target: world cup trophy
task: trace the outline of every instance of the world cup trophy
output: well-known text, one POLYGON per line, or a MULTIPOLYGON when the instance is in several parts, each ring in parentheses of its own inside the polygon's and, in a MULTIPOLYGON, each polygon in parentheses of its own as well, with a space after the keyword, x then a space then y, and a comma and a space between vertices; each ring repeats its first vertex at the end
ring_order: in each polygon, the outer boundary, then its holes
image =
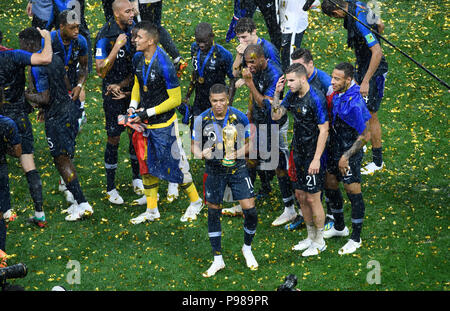
POLYGON ((235 126, 230 123, 229 123, 223 128, 222 132, 225 154, 222 163, 224 166, 229 167, 233 166, 236 164, 235 157, 236 159, 235 148, 235 143, 237 139, 237 130, 235 126))

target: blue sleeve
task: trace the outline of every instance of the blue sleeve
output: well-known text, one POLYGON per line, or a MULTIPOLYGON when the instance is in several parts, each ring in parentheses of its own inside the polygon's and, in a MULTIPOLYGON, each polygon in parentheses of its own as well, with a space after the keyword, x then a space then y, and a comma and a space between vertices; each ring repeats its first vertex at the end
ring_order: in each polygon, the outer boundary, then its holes
POLYGON ((273 98, 275 93, 277 83, 279 78, 280 78, 281 74, 275 70, 274 69, 271 73, 272 79, 269 84, 263 95, 266 96, 273 98))
MULTIPOLYGON (((370 48, 379 43, 374 34, 366 27, 359 22, 357 20, 356 25, 356 27, 360 33, 364 38, 369 49, 370 48)), ((364 24, 368 25, 367 18, 367 11, 364 10, 357 6, 356 10, 356 14, 359 20, 361 20, 364 24)))
POLYGON ((191 44, 190 53, 191 53, 191 57, 195 57, 193 56, 195 55, 198 48, 197 49, 197 45, 195 41, 194 43, 191 44))
POLYGON ((32 53, 22 50, 14 50, 12 51, 11 51, 14 63, 25 66, 30 65, 31 65, 31 57, 32 53))
POLYGON ((45 70, 46 66, 32 66, 31 68, 31 72, 34 80, 34 84, 37 91, 39 93, 43 92, 49 89, 49 84, 47 70, 45 70))
POLYGON ((158 51, 158 59, 162 76, 164 77, 166 85, 166 89, 172 89, 180 86, 179 82, 174 65, 173 64, 165 53, 158 51))
POLYGON ((270 59, 276 64, 281 67, 281 62, 279 53, 275 46, 273 44, 266 40, 264 40, 264 47, 266 59, 270 59))
POLYGON ((234 79, 232 66, 234 61, 232 54, 229 51, 224 49, 224 56, 225 64, 227 72, 227 75, 229 79, 234 79))
POLYGON ((310 91, 312 97, 314 101, 316 108, 316 114, 318 122, 318 124, 323 124, 328 121, 328 116, 326 106, 326 101, 324 97, 318 92, 311 88, 310 91))
POLYGON ((322 86, 324 86, 324 89, 328 90, 328 89, 331 85, 331 78, 327 73, 323 71, 318 69, 317 72, 318 78, 322 86))
POLYGON ((1 133, 4 138, 4 140, 12 145, 16 145, 20 143, 21 143, 21 137, 19 133, 18 128, 16 124, 13 120, 8 117, 2 116, 0 114, 0 129, 1 133))
POLYGON ((110 44, 107 38, 101 38, 96 44, 96 51, 95 58, 98 59, 105 59, 108 57, 109 53, 110 44))
POLYGON ((80 47, 80 51, 79 56, 84 56, 88 55, 88 47, 87 42, 85 37, 80 34, 78 35, 78 39, 80 47))
POLYGON ((55 5, 56 3, 57 8, 59 11, 60 12, 61 12, 67 9, 67 5, 66 0, 54 0, 55 5))
POLYGON ((197 141, 202 141, 202 133, 203 129, 202 126, 203 114, 202 114, 194 118, 194 125, 192 133, 192 140, 197 141))

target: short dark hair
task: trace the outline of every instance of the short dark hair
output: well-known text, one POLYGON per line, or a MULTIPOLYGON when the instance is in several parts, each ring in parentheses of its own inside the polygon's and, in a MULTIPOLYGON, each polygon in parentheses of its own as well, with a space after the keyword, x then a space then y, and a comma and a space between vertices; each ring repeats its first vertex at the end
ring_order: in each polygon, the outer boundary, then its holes
POLYGON ((228 97, 229 91, 229 87, 224 84, 217 83, 210 87, 209 95, 216 94, 220 94, 225 93, 228 97))
POLYGON ((40 45, 42 36, 41 38, 40 32, 35 28, 33 27, 28 27, 20 32, 19 35, 19 39, 23 41, 25 43, 29 45, 33 45, 34 46, 39 44, 40 45))
POLYGON ((293 73, 294 73, 297 75, 303 76, 307 77, 307 73, 306 69, 303 65, 298 63, 293 63, 295 64, 291 64, 285 71, 286 74, 293 73))
POLYGON ((256 29, 256 25, 253 20, 254 19, 247 17, 243 17, 245 18, 240 18, 237 22, 235 28, 235 33, 237 34, 241 34, 247 32, 251 33, 252 32, 256 29))
POLYGON ((347 62, 342 62, 335 66, 335 69, 338 70, 343 71, 346 78, 351 77, 353 80, 354 76, 354 66, 351 64, 347 62))
POLYGON ((265 57, 264 50, 262 46, 258 44, 252 44, 247 46, 244 52, 244 57, 250 53, 254 53, 254 56, 259 57, 265 57))
POLYGON ((195 33, 195 37, 199 36, 200 37, 208 36, 209 37, 214 37, 212 25, 206 22, 201 22, 196 26, 195 33))
POLYGON ((310 50, 303 48, 299 48, 295 50, 294 51, 291 55, 291 59, 294 60, 302 59, 307 63, 314 60, 310 51, 310 50))
POLYGON ((65 25, 75 23, 80 23, 80 19, 78 15, 75 10, 70 10, 69 9, 62 11, 58 16, 58 21, 59 25, 65 25))
POLYGON ((156 42, 154 43, 158 43, 159 41, 159 32, 157 28, 152 22, 148 21, 141 21, 134 26, 134 28, 136 28, 139 30, 143 30, 147 32, 151 38, 153 38, 156 42))
POLYGON ((325 14, 329 16, 332 16, 333 12, 340 10, 346 6, 347 4, 348 3, 344 0, 333 0, 333 2, 332 2, 328 0, 323 0, 321 6, 322 12, 325 14))

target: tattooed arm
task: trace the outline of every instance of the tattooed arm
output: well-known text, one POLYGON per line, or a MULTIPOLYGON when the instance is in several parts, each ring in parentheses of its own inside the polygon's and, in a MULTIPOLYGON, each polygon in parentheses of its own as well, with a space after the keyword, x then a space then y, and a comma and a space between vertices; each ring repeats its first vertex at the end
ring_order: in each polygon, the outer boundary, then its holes
POLYGON ((365 124, 365 129, 361 135, 359 136, 350 149, 345 152, 342 156, 338 163, 339 169, 342 175, 346 175, 346 173, 349 168, 349 159, 361 149, 370 139, 369 123, 368 120, 365 124))

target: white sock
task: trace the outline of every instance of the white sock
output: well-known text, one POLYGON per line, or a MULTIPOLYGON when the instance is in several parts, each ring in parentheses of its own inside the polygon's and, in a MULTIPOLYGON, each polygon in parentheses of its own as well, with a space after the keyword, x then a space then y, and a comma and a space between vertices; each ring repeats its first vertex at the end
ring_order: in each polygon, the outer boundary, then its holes
POLYGON ((61 185, 65 185, 65 183, 62 177, 60 177, 60 183, 61 185))
POLYGON ((42 211, 43 212, 39 212, 35 211, 35 217, 41 219, 43 217, 45 217, 45 213, 42 211))
POLYGON ((223 258, 222 255, 215 255, 214 258, 214 262, 223 262, 223 258))
POLYGON ((300 208, 298 210, 298 214, 303 217, 303 214, 300 208))
POLYGON ((326 244, 325 243, 323 236, 324 227, 320 228, 315 228, 315 242, 320 245, 326 244))
POLYGON ((292 205, 288 207, 285 207, 285 213, 286 211, 292 214, 293 213, 295 213, 295 207, 296 206, 292 205))
POLYGON ((243 251, 250 251, 251 253, 251 245, 248 245, 244 244, 243 247, 243 251))
POLYGON ((175 64, 179 62, 181 58, 181 56, 178 57, 173 60, 173 61, 175 64))
POLYGON ((159 211, 158 212, 158 207, 154 208, 151 209, 147 208, 146 212, 153 213, 158 213, 159 211))
POLYGON ((84 109, 85 103, 85 101, 82 101, 80 104, 80 108, 83 109, 84 109))
POLYGON ((316 230, 316 228, 314 224, 312 223, 308 224, 307 222, 306 224, 307 231, 308 235, 308 238, 313 241, 315 240, 316 230))

